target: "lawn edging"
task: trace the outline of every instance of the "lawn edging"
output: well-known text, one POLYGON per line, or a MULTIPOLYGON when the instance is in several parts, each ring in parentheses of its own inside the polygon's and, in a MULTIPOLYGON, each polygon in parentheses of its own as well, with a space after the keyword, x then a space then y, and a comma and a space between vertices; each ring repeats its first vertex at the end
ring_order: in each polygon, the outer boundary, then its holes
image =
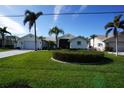
POLYGON ((96 65, 105 64, 105 62, 97 63, 99 62, 88 62, 90 63, 84 62, 85 63, 81 62, 83 63, 73 62, 73 63, 65 61, 58 60, 52 57, 51 56, 51 60, 59 63, 68 64, 76 64, 89 65, 96 65))

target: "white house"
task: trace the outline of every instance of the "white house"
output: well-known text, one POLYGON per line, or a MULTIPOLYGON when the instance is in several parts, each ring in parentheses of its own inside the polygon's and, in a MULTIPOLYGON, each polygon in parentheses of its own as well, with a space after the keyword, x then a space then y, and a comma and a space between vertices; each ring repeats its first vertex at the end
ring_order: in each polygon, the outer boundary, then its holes
MULTIPOLYGON (((24 36, 19 39, 18 38, 17 46, 18 48, 23 49, 33 49, 34 51, 35 47, 35 36, 33 34, 29 34, 25 36, 24 36)), ((37 49, 42 49, 42 40, 37 37, 37 49)))
MULTIPOLYGON (((122 33, 119 33, 118 38, 118 51, 120 52, 124 52, 124 32, 120 32, 122 33)), ((114 37, 113 36, 103 41, 106 43, 106 46, 112 47, 114 52, 116 49, 116 41, 114 37)))
POLYGON ((83 37, 79 36, 74 38, 73 38, 69 40, 70 44, 70 48, 73 49, 87 49, 88 47, 88 43, 86 39, 83 37))
POLYGON ((94 38, 94 43, 92 38, 91 40, 90 38, 90 46, 95 48, 96 50, 100 51, 104 51, 105 49, 105 42, 103 41, 107 38, 103 35, 96 35, 98 36, 94 38))

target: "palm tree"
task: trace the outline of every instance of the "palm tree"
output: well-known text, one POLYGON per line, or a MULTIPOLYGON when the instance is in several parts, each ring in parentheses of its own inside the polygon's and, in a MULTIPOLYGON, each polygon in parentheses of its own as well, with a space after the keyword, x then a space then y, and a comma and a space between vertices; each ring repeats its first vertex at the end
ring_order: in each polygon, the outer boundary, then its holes
POLYGON ((58 46, 57 47, 58 44, 58 35, 60 34, 64 34, 64 31, 63 30, 58 28, 56 25, 55 27, 54 27, 51 29, 50 29, 48 34, 50 35, 55 34, 56 44, 56 49, 58 46))
POLYGON ((27 10, 25 12, 25 17, 23 23, 24 21, 24 26, 28 21, 29 25, 29 32, 34 24, 35 39, 35 52, 37 49, 37 43, 36 36, 37 38, 36 31, 36 20, 42 15, 44 14, 41 12, 35 13, 31 11, 27 10))
POLYGON ((118 54, 118 32, 119 30, 117 29, 123 29, 124 32, 124 20, 120 20, 122 16, 123 15, 117 15, 119 16, 115 16, 113 22, 110 22, 105 25, 105 29, 107 30, 106 33, 106 38, 110 32, 113 31, 113 34, 116 40, 116 57, 118 54))
POLYGON ((92 39, 93 39, 93 49, 94 47, 95 37, 96 37, 98 36, 94 34, 89 37, 92 39))
POLYGON ((11 33, 7 31, 7 27, 2 27, 4 28, 0 28, 0 33, 2 37, 2 46, 4 49, 5 45, 5 36, 6 34, 10 34, 11 36, 11 33))

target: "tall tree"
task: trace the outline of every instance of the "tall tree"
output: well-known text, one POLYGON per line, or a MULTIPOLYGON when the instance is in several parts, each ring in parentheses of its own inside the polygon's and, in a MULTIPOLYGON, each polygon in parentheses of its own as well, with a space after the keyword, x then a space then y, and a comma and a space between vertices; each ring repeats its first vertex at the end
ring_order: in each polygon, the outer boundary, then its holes
POLYGON ((94 47, 95 37, 96 37, 98 36, 94 34, 89 37, 92 39, 93 39, 93 49, 94 47))
POLYGON ((7 27, 2 27, 4 28, 0 28, 0 33, 2 37, 2 46, 4 49, 5 45, 5 36, 6 34, 10 34, 11 36, 11 33, 7 31, 7 27))
POLYGON ((58 46, 58 35, 60 34, 64 34, 64 31, 61 29, 60 29, 56 26, 54 27, 51 29, 50 29, 48 34, 50 35, 55 34, 56 44, 56 49, 58 46))
POLYGON ((114 35, 116 42, 115 40, 116 44, 116 57, 118 54, 118 33, 121 28, 124 32, 124 20, 120 20, 122 16, 123 15, 118 15, 116 16, 115 16, 112 22, 108 22, 105 26, 106 31, 107 29, 106 34, 106 38, 110 32, 113 31, 113 37, 114 35))
POLYGON ((37 49, 37 41, 36 28, 36 20, 42 15, 44 14, 41 12, 36 13, 28 10, 26 10, 25 13, 25 17, 23 23, 24 21, 24 26, 28 21, 29 25, 29 32, 31 30, 32 26, 34 26, 35 40, 35 52, 37 49))

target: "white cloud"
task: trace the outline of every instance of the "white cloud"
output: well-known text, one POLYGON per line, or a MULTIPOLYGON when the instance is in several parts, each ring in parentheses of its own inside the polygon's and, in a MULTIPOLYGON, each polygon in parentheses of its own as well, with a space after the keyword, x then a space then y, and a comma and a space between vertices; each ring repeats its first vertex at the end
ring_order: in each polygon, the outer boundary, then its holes
MULTIPOLYGON (((80 6, 79 10, 78 10, 74 13, 79 13, 84 11, 87 7, 87 5, 82 5, 83 6, 80 6)), ((71 15, 75 18, 79 16, 79 15, 80 14, 78 14, 71 15)))
POLYGON ((12 19, 0 14, 0 16, 4 16, 5 17, 0 17, 0 27, 7 27, 7 30, 13 34, 18 36, 22 36, 26 34, 27 34, 26 28, 25 30, 24 27, 20 24, 12 19))
POLYGON ((79 10, 79 12, 81 12, 88 7, 86 6, 88 5, 82 5, 79 10))
MULTIPOLYGON (((54 7, 54 12, 55 14, 59 14, 61 11, 68 12, 72 10, 71 6, 72 8, 72 5, 68 6, 60 5, 58 5, 54 7)), ((87 5, 81 5, 83 6, 79 6, 81 7, 76 11, 74 12, 76 13, 81 12, 87 8, 87 5)), ((59 15, 54 15, 54 21, 56 21, 58 19, 59 15)), ((71 15, 73 16, 71 17, 75 18, 79 16, 78 14, 71 15)))
MULTIPOLYGON (((54 12, 55 14, 59 14, 64 7, 64 5, 56 5, 54 8, 54 12)), ((58 19, 59 15, 54 15, 54 21, 56 21, 58 19)))

